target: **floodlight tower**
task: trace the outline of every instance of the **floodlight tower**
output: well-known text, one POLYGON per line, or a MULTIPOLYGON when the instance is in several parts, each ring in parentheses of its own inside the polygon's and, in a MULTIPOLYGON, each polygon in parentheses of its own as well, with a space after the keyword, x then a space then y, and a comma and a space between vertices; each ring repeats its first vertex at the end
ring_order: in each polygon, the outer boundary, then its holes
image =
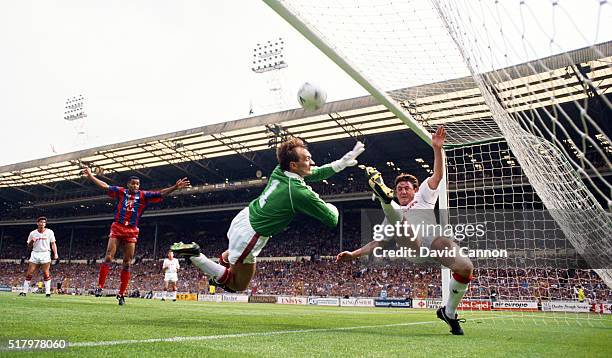
POLYGON ((283 91, 281 70, 288 67, 286 61, 285 52, 286 44, 283 38, 279 38, 257 44, 253 51, 252 64, 251 68, 254 73, 261 74, 267 83, 270 101, 270 105, 273 106, 272 110, 278 110, 287 106, 287 102, 283 91))
POLYGON ((80 146, 85 144, 86 140, 85 119, 87 115, 85 111, 85 97, 81 94, 73 97, 68 97, 65 102, 64 120, 68 121, 73 123, 73 127, 76 133, 76 146, 80 146))

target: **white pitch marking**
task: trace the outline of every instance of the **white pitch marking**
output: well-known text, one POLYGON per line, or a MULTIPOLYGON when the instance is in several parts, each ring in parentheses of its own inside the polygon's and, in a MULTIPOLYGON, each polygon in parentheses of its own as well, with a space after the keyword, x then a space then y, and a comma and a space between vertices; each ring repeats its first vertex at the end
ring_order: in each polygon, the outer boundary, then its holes
MULTIPOLYGON (((247 337, 280 335, 284 334, 307 333, 354 330, 372 328, 380 328, 406 326, 420 325, 436 323, 442 323, 438 320, 436 321, 429 321, 389 324, 383 325, 356 326, 348 327, 327 328, 296 330, 261 332, 244 333, 220 335, 198 336, 190 336, 163 338, 157 338, 137 340, 120 340, 112 341, 90 342, 82 342, 70 343, 69 347, 87 347, 108 346, 147 343, 170 342, 193 341, 198 341, 222 339, 247 337)), ((482 319, 491 319, 494 317, 487 317, 482 319)))

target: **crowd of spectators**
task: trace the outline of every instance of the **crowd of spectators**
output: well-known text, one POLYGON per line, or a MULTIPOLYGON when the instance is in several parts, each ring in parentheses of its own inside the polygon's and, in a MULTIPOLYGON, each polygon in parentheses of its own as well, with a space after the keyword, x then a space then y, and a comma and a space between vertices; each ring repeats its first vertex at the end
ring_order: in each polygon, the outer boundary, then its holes
MULTIPOLYGON (((16 220, 33 219, 42 215, 53 218, 83 216, 92 216, 109 215, 112 211, 111 199, 103 197, 105 193, 92 186, 92 191, 81 192, 77 194, 67 192, 64 197, 56 195, 51 198, 43 198, 36 202, 4 202, 0 210, 0 217, 4 220, 16 220), (39 205, 47 203, 52 205, 39 205), (33 207, 34 203, 39 206, 33 207), (65 205, 60 203, 66 201, 65 205)), ((248 186, 229 186, 221 190, 215 190, 174 195, 170 198, 159 203, 148 207, 147 211, 155 211, 169 209, 188 208, 229 204, 247 203, 256 198, 261 192, 267 181, 261 181, 261 183, 248 186)), ((368 192, 369 188, 364 175, 352 175, 355 173, 340 173, 324 181, 308 184, 318 193, 324 196, 368 192)), ((169 186, 173 183, 154 186, 143 186, 143 189, 147 190, 169 186)), ((125 183, 110 183, 116 185, 122 185, 125 183)))
MULTIPOLYGON (((373 265, 365 265, 361 262, 338 263, 329 259, 299 259, 290 261, 259 261, 254 279, 246 292, 261 295, 280 295, 378 297, 384 290, 388 297, 441 298, 441 272, 439 267, 416 265, 405 262, 385 262, 373 265)), ((571 300, 576 299, 576 289, 581 286, 590 300, 612 301, 612 292, 593 270, 533 269, 490 269, 482 268, 476 270, 474 278, 465 297, 474 299, 571 300)), ((76 288, 81 292, 89 292, 96 286, 99 265, 95 264, 60 263, 51 267, 53 281, 62 283, 63 289, 76 288)), ((163 277, 160 260, 138 262, 133 266, 130 288, 142 292, 162 290, 163 277)), ((208 292, 207 276, 185 261, 179 273, 178 290, 182 292, 203 293, 208 292)), ((0 283, 15 286, 22 284, 27 264, 0 263, 0 283)), ((113 267, 107 281, 107 288, 118 288, 120 264, 113 267)), ((34 277, 35 282, 42 277, 34 277)))
MULTIPOLYGON (((155 240, 155 227, 150 225, 142 225, 135 255, 139 259, 158 259, 164 257, 171 244, 178 241, 189 242, 197 242, 205 251, 207 255, 217 256, 227 248, 228 244, 226 234, 233 216, 229 214, 219 218, 215 225, 208 224, 201 227, 181 221, 169 221, 159 227, 157 240, 155 240)), ((308 216, 299 215, 288 229, 271 238, 261 254, 270 257, 293 256, 336 255, 340 249, 340 228, 328 228, 308 216)), ((64 260, 99 260, 104 256, 108 239, 109 227, 98 225, 73 229, 62 226, 56 226, 48 225, 55 233, 60 257, 64 260), (70 244, 71 234, 73 238, 70 244)), ((28 260, 29 256, 26 244, 27 235, 34 227, 24 227, 17 231, 5 232, 5 237, 0 246, 0 258, 28 260)), ((359 213, 344 214, 342 238, 342 247, 354 249, 360 244, 360 234, 359 213)))

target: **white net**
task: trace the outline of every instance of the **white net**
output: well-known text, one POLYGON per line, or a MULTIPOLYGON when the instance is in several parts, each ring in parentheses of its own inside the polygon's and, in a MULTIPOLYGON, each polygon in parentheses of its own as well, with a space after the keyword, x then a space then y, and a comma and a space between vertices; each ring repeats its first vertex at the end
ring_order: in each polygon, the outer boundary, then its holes
MULTIPOLYGON (((592 310, 595 304, 608 302, 611 292, 600 275, 596 274, 584 260, 580 250, 576 250, 553 215, 554 211, 546 209, 506 142, 502 140, 494 140, 483 143, 447 149, 447 173, 449 185, 449 220, 452 224, 463 223, 485 223, 486 237, 468 237, 462 241, 462 246, 476 250, 507 250, 507 257, 473 259, 476 273, 465 298, 477 301, 493 300, 492 307, 505 303, 514 306, 499 308, 506 309, 520 307, 524 309, 552 310, 551 304, 559 305, 558 310, 580 309, 586 312, 592 310), (578 291, 581 287, 586 294, 585 303, 577 306, 579 298, 578 291)), ((567 313, 562 316, 552 314, 550 318, 578 318, 567 313)), ((585 234, 597 238, 597 232, 585 234)))
MULTIPOLYGON (((488 280, 480 286, 519 293, 520 299, 576 300, 572 290, 580 284, 587 286, 603 281, 612 288, 609 266, 612 255, 612 221, 608 211, 612 206, 610 127, 611 104, 609 90, 612 85, 612 5, 605 1, 574 2, 434 0, 430 1, 339 1, 263 0, 274 9, 425 140, 437 125, 444 124, 450 134, 447 140, 449 209, 503 209, 539 212, 531 220, 541 222, 547 228, 529 227, 523 228, 530 238, 524 241, 515 229, 506 228, 493 240, 473 245, 510 246, 515 253, 544 253, 547 258, 474 262, 478 273, 488 280), (580 270, 574 252, 599 274, 580 270), (533 291, 542 281, 538 280, 539 275, 544 275, 553 289, 533 291), (529 278, 518 284, 520 274, 529 278)), ((585 289, 595 302, 606 301, 609 289, 585 289)), ((497 224, 502 225, 508 220, 502 217, 497 224)))

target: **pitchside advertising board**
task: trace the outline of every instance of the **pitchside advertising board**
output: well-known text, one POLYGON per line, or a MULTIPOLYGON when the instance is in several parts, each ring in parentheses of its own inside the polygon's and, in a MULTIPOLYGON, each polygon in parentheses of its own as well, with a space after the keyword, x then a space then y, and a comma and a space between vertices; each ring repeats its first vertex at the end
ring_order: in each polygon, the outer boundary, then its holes
MULTIPOLYGON (((176 295, 177 300, 186 301, 196 301, 198 300, 198 296, 199 295, 190 293, 183 292, 181 293, 177 293, 177 297, 176 295)), ((168 298, 164 296, 164 292, 162 291, 157 291, 153 292, 153 299, 161 299, 165 298, 168 299, 168 298)))
POLYGON ((422 309, 437 309, 441 307, 442 307, 442 301, 440 300, 428 299, 413 299, 412 302, 412 306, 413 308, 422 309))
POLYGON ((160 299, 164 298, 164 293, 161 291, 156 291, 154 292, 153 293, 153 299, 160 299))
POLYGON ((277 298, 276 296, 268 295, 250 295, 248 301, 250 303, 266 303, 270 304, 270 303, 274 304, 277 303, 277 298))
POLYGON ((563 312, 590 312, 591 307, 592 306, 585 302, 579 303, 581 302, 563 301, 543 301, 542 304, 542 311, 563 312))
POLYGON ((538 306, 536 301, 497 301, 493 303, 492 308, 495 310, 520 311, 538 311, 538 306))
POLYGON ((603 314, 612 314, 612 304, 608 303, 595 303, 597 304, 592 304, 592 310, 594 313, 603 314))
POLYGON ((309 304, 308 299, 307 297, 284 296, 283 296, 278 296, 276 301, 278 304, 299 305, 305 305, 309 304))
POLYGON ((411 300, 403 299, 375 299, 374 302, 375 307, 401 308, 411 308, 411 300))
POLYGON ((200 294, 199 296, 198 294, 198 301, 205 302, 222 302, 222 295, 204 295, 200 294))
POLYGON ((457 308, 460 310, 473 310, 486 311, 491 310, 492 306, 491 302, 489 301, 466 301, 464 300, 459 304, 457 308))
POLYGON ((370 298, 344 298, 340 300, 340 306, 355 307, 373 307, 374 305, 374 299, 370 298))
POLYGON ((198 296, 197 294, 189 293, 177 293, 176 298, 180 301, 196 301, 198 300, 198 296))
POLYGON ((335 297, 309 297, 308 300, 308 305, 329 306, 339 306, 340 304, 340 299, 335 297))
POLYGON ((249 299, 249 296, 247 295, 235 295, 223 294, 222 297, 222 301, 225 302, 240 302, 247 303, 249 299))

